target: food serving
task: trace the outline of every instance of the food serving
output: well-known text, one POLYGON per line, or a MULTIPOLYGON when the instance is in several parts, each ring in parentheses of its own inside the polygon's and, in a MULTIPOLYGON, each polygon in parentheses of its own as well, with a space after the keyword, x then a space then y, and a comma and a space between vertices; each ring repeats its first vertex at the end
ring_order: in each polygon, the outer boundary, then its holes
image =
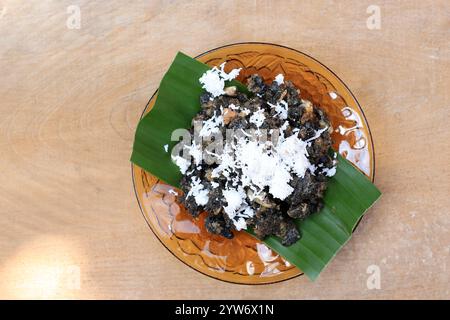
POLYGON ((328 178, 334 175, 336 168, 335 152, 330 151, 332 143, 330 135, 333 129, 325 113, 309 101, 301 98, 301 91, 280 73, 269 85, 258 75, 253 73, 247 80, 248 96, 235 86, 225 86, 224 80, 231 80, 239 74, 238 68, 226 73, 223 64, 218 68, 214 68, 204 73, 200 79, 205 91, 199 98, 201 109, 192 121, 191 137, 198 137, 188 145, 184 145, 185 157, 179 155, 172 157, 183 174, 180 187, 184 192, 180 199, 194 218, 204 211, 208 214, 205 223, 208 232, 232 239, 234 231, 251 228, 259 239, 272 235, 281 237, 283 245, 290 246, 302 237, 293 219, 303 219, 320 210, 328 178), (220 151, 211 150, 211 145, 220 151))
POLYGON ((210 66, 179 52, 162 80, 156 96, 150 100, 148 112, 141 119, 137 128, 131 159, 135 166, 133 172, 135 185, 145 187, 136 191, 141 208, 150 227, 171 252, 192 267, 216 278, 239 283, 269 283, 276 279, 285 279, 302 272, 312 280, 316 278, 351 237, 359 220, 379 197, 380 193, 364 173, 373 177, 373 167, 365 171, 373 156, 363 145, 368 133, 360 130, 362 113, 356 102, 340 80, 322 65, 303 55, 290 49, 265 44, 249 45, 243 44, 222 49, 229 54, 224 58, 211 59, 215 54, 209 54, 202 58, 210 66), (351 108, 346 106, 345 102, 351 102, 351 108))

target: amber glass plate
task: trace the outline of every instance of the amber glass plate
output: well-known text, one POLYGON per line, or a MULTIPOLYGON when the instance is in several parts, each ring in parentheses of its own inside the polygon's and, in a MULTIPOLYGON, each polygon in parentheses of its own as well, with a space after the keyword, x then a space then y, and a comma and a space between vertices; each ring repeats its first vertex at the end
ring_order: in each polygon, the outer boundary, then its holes
MULTIPOLYGON (((142 213, 151 229, 166 248, 185 264, 204 274, 220 280, 242 284, 267 284, 289 279, 302 274, 301 270, 292 265, 262 243, 244 232, 237 232, 232 240, 209 234, 204 227, 204 214, 196 219, 189 215, 181 204, 177 203, 174 195, 168 191, 173 188, 133 164, 132 174, 136 196, 142 213)), ((374 174, 374 157, 373 144, 369 128, 361 107, 345 84, 329 69, 313 58, 296 50, 274 44, 254 43, 240 43, 217 48, 199 55, 197 59, 211 66, 218 65, 225 61, 227 71, 233 68, 243 68, 238 79, 243 82, 250 74, 258 73, 268 82, 273 80, 276 75, 282 74, 300 88, 302 97, 310 100, 326 112, 335 130, 332 136, 335 149, 373 180, 374 174)), ((156 92, 145 108, 143 115, 150 111, 156 101, 156 92)))

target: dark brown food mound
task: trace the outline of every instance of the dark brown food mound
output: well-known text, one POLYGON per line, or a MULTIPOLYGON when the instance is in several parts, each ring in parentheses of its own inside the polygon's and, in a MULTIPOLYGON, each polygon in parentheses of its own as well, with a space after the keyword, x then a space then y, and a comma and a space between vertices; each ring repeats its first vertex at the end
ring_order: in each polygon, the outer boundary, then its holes
MULTIPOLYGON (((247 82, 248 90, 254 94, 251 98, 231 87, 225 89, 226 94, 212 99, 210 93, 204 93, 200 98, 202 109, 192 121, 205 121, 219 114, 223 114, 223 124, 220 128, 221 133, 225 136, 225 129, 258 129, 256 125, 250 121, 250 116, 260 109, 264 110, 264 119, 259 129, 279 129, 287 120, 289 124, 284 130, 286 138, 294 134, 304 141, 311 141, 307 148, 308 158, 314 169, 308 169, 302 177, 294 176, 288 183, 293 189, 291 194, 283 200, 274 197, 266 187, 259 197, 246 199, 254 212, 253 216, 246 219, 246 227, 251 227, 258 238, 262 239, 270 235, 275 235, 281 238, 283 244, 287 246, 296 242, 301 236, 295 223, 295 219, 303 219, 316 212, 322 208, 322 200, 327 184, 327 175, 336 163, 329 154, 332 142, 330 137, 331 125, 323 111, 313 105, 309 101, 301 99, 299 90, 289 81, 280 84, 275 81, 267 86, 259 75, 252 75, 247 82), (282 119, 272 105, 284 100, 287 104, 287 119, 282 119), (317 138, 313 137, 321 130, 321 134, 317 138)), ((235 223, 224 210, 227 203, 222 193, 232 177, 212 179, 211 172, 218 164, 208 164, 203 162, 199 165, 191 165, 183 177, 181 187, 184 193, 181 200, 190 213, 196 218, 200 212, 207 211, 207 217, 205 223, 208 231, 229 238, 233 238, 233 232, 236 228, 235 223), (192 187, 192 178, 200 180, 201 184, 208 193, 207 203, 199 206, 194 197, 188 195, 192 187)), ((245 191, 249 196, 253 191, 246 187, 245 191)), ((203 141, 204 149, 210 141, 203 141)), ((192 127, 191 134, 195 133, 192 127)))

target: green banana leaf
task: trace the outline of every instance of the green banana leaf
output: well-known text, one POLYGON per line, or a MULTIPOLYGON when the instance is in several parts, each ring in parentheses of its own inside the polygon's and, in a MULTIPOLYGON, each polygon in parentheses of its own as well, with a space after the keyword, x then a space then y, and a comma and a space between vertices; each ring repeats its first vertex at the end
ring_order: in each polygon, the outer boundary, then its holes
MULTIPOLYGON (((264 242, 271 248, 305 273, 311 280, 315 280, 321 272, 351 237, 353 230, 363 215, 380 196, 380 191, 372 184, 370 180, 343 157, 338 156, 338 165, 336 174, 330 179, 324 199, 324 208, 318 213, 314 214, 306 219, 296 221, 303 237, 294 244, 288 247, 282 245, 280 239, 274 236, 266 238, 264 242)), ((180 128, 190 128, 192 119, 200 109, 199 97, 204 92, 198 80, 205 71, 210 67, 182 53, 178 53, 169 69, 161 81, 156 102, 151 111, 141 119, 137 127, 131 160, 135 164, 171 185, 178 187, 181 176, 179 169, 170 159, 170 150, 178 141, 171 141, 171 135, 174 130, 180 128), (169 147, 169 152, 165 152, 164 147, 167 143, 169 147)), ((248 92, 244 85, 236 81, 230 83, 237 86, 241 91, 248 92)))

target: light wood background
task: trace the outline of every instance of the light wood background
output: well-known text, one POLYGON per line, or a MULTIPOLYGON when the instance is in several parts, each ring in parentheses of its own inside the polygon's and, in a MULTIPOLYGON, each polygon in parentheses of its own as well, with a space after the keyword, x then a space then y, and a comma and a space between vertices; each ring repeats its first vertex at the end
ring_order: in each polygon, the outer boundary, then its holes
POLYGON ((0 298, 266 298, 289 299, 351 298, 362 299, 393 298, 450 298, 449 170, 450 8, 448 1, 174 1, 0 0, 0 298), (346 82, 362 104, 374 137, 376 153, 376 184, 383 192, 383 197, 363 220, 354 237, 314 284, 304 277, 273 285, 257 286, 238 286, 211 279, 188 268, 167 252, 148 228, 139 210, 133 191, 129 161, 135 128, 142 110, 178 50, 194 55, 221 45, 244 41, 261 41, 283 44, 308 53, 331 68, 346 82), (381 8, 381 30, 369 30, 366 25, 367 7, 374 4, 381 8), (81 11, 81 29, 70 29, 66 26, 69 5, 78 5, 81 11), (367 267, 377 265, 381 274, 381 289, 368 290, 367 267))

